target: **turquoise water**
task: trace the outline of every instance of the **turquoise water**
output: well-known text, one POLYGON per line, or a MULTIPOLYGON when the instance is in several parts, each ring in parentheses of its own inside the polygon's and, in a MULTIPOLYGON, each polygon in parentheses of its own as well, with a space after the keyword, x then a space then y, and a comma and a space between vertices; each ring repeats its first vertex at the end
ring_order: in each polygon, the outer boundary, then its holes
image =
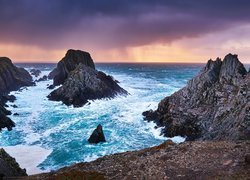
MULTIPOLYGON (((159 101, 166 96, 171 94, 184 86, 194 75, 198 73, 202 65, 196 64, 97 64, 97 69, 111 75, 121 83, 119 84, 131 94, 126 97, 120 96, 110 100, 105 99, 101 100, 92 101, 89 105, 79 108, 68 107, 59 102, 48 101, 46 97, 51 90, 46 89, 47 85, 52 83, 52 81, 37 82, 37 86, 25 88, 19 92, 11 92, 18 98, 14 103, 19 107, 15 108, 11 107, 12 103, 7 103, 10 105, 9 109, 14 113, 19 113, 19 116, 10 116, 12 120, 16 123, 16 127, 11 131, 4 130, 0 135, 0 146, 11 146, 22 145, 26 147, 28 152, 30 147, 37 146, 49 150, 49 154, 37 164, 39 169, 49 171, 78 162, 86 161, 90 161, 102 156, 115 153, 141 149, 159 144, 167 139, 160 135, 160 129, 154 129, 155 124, 143 121, 142 112, 149 109, 156 109, 159 101), (107 142, 95 145, 88 144, 87 139, 98 124, 102 125, 107 142)), ((55 64, 17 64, 29 70, 34 67, 42 70, 42 75, 48 74, 55 66, 55 64)), ((182 138, 177 137, 172 140, 178 142, 184 141, 182 138)), ((18 147, 14 150, 18 151, 18 147)))

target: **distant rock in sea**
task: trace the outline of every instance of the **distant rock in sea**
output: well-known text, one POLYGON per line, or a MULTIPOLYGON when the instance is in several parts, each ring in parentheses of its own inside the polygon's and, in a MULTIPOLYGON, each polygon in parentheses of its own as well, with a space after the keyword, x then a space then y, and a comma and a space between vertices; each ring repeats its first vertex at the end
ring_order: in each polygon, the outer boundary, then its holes
POLYGON ((31 75, 35 75, 33 76, 38 77, 41 73, 42 72, 38 69, 31 69, 30 71, 31 75))
POLYGON ((11 179, 16 179, 13 177, 22 176, 27 176, 26 170, 25 169, 21 169, 19 165, 14 158, 11 157, 4 149, 0 149, 0 179, 5 178, 11 177, 11 179))
POLYGON ((143 113, 146 120, 156 122, 158 126, 163 126, 164 128, 163 133, 168 137, 180 136, 187 137, 187 140, 193 140, 197 139, 206 140, 237 140, 250 139, 250 73, 247 72, 243 65, 238 59, 237 55, 228 54, 222 62, 218 57, 215 61, 209 60, 207 64, 198 75, 188 82, 187 86, 176 92, 172 95, 167 97, 160 102, 156 111, 147 111, 143 113))
POLYGON ((33 84, 31 75, 25 69, 14 66, 9 58, 5 57, 0 57, 0 130, 5 127, 9 130, 10 130, 15 126, 14 122, 10 120, 11 119, 6 116, 10 114, 10 112, 6 110, 4 106, 7 101, 12 101, 12 103, 15 99, 14 95, 10 96, 6 95, 11 91, 15 91, 24 86, 30 86, 35 85, 33 84))
POLYGON ((89 143, 93 143, 96 144, 100 142, 106 142, 104 134, 102 128, 103 127, 99 124, 93 132, 88 140, 89 143))
POLYGON ((88 53, 82 51, 76 50, 69 50, 64 58, 58 63, 57 68, 53 70, 50 74, 50 76, 54 75, 54 85, 57 85, 63 83, 61 87, 51 92, 51 94, 47 97, 51 100, 56 101, 61 101, 67 105, 73 105, 76 107, 82 106, 88 102, 88 100, 92 100, 106 98, 113 98, 118 95, 126 95, 127 91, 120 87, 115 80, 111 77, 100 71, 96 71, 93 61, 88 53))

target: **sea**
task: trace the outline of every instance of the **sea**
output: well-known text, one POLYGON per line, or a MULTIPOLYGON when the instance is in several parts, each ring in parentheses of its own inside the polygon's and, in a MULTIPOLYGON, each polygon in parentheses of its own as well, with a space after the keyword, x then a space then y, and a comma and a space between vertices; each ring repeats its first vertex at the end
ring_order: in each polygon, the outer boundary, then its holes
MULTIPOLYGON (((155 110, 160 100, 184 87, 191 78, 199 73, 204 64, 170 64, 102 63, 96 64, 96 69, 102 71, 118 80, 120 86, 129 92, 129 96, 118 96, 113 99, 104 99, 92 101, 88 104, 79 108, 64 105, 60 102, 49 101, 47 97, 52 90, 47 89, 47 86, 53 83, 52 80, 37 82, 35 86, 22 88, 20 91, 10 92, 18 99, 13 103, 8 103, 8 108, 13 114, 9 117, 15 122, 16 126, 12 131, 3 130, 0 134, 0 147, 3 147, 11 156, 15 157, 22 168, 26 168, 28 174, 34 174, 42 172, 48 172, 54 170, 80 162, 89 162, 106 155, 123 152, 137 150, 158 145, 168 139, 172 139, 174 142, 179 143, 185 141, 185 137, 180 137, 166 138, 161 133, 161 128, 154 128, 157 126, 152 122, 147 122, 143 120, 142 112, 151 109, 155 110), (89 144, 87 140, 98 124, 102 124, 107 143, 89 144), (18 116, 13 116, 14 113, 18 113, 18 116)), ((29 71, 33 68, 43 71, 39 77, 33 77, 34 80, 46 75, 56 67, 56 64, 16 64, 17 66, 22 67, 29 71)))

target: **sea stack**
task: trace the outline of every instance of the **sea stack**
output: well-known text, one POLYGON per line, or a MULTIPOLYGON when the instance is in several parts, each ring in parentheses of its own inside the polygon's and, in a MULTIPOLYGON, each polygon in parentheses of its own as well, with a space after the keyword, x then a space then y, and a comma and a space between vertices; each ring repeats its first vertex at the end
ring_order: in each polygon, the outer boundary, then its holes
POLYGON ((76 107, 82 106, 88 102, 88 100, 92 100, 106 98, 113 98, 118 95, 126 95, 127 91, 120 87, 114 79, 110 76, 100 71, 96 70, 92 59, 89 53, 83 51, 70 49, 66 54, 64 58, 58 63, 57 67, 50 73, 49 77, 52 78, 53 76, 54 85, 58 85, 62 84, 62 86, 55 90, 48 96, 49 100, 57 101, 61 101, 67 105, 73 105, 76 107))
POLYGON ((93 143, 96 144, 100 142, 106 142, 104 134, 102 128, 103 127, 99 124, 93 132, 88 140, 89 143, 93 143))
POLYGON ((158 126, 163 126, 164 128, 163 132, 167 137, 180 136, 187 137, 187 140, 244 140, 249 140, 250 138, 250 86, 250 74, 238 59, 237 55, 228 54, 222 61, 219 57, 215 61, 209 60, 206 65, 197 76, 188 82, 187 86, 176 92, 172 95, 165 98, 160 102, 156 111, 147 111, 143 113, 146 120, 156 122, 158 126))
POLYGON ((7 96, 10 91, 14 91, 24 86, 31 86, 35 84, 32 82, 32 78, 31 76, 25 69, 14 66, 9 58, 5 57, 0 57, 0 132, 2 128, 6 128, 10 130, 15 126, 14 122, 9 118, 6 116, 11 114, 11 112, 5 109, 5 103, 10 100, 14 101, 15 97, 11 96, 7 96))

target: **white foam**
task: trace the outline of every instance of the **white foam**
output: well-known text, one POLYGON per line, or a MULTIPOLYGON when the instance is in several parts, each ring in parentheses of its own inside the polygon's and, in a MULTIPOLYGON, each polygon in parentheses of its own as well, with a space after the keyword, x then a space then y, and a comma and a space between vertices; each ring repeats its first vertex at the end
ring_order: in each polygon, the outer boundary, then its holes
POLYGON ((0 148, 4 148, 7 153, 11 156, 14 157, 19 164, 21 168, 25 168, 27 172, 28 175, 30 175, 44 172, 46 171, 43 171, 37 167, 39 164, 43 162, 52 151, 47 149, 42 148, 38 146, 31 146, 21 145, 18 145, 14 146, 10 146, 2 147, 0 148))

